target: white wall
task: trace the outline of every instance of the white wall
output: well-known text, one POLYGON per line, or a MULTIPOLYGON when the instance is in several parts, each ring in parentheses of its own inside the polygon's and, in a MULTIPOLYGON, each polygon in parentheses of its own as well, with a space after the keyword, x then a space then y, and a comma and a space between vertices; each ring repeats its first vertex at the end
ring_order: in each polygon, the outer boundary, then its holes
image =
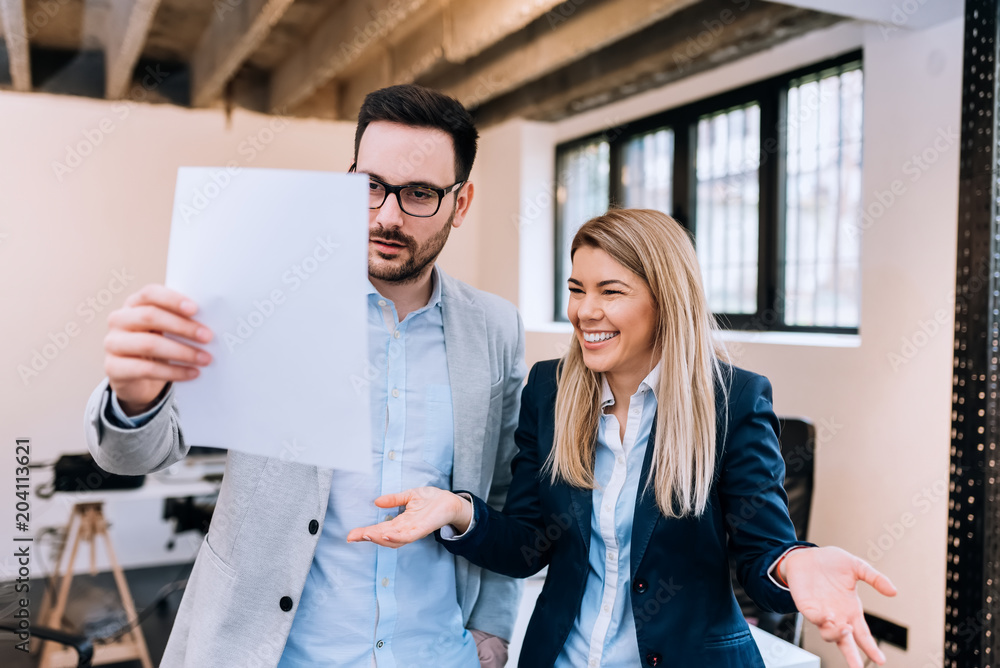
MULTIPOLYGON (((551 323, 553 154, 556 143, 604 129, 612 134, 629 121, 849 51, 864 47, 865 99, 864 207, 871 215, 861 232, 863 292, 860 337, 728 335, 730 348, 740 365, 771 377, 778 413, 810 417, 819 430, 811 540, 840 546, 866 558, 892 578, 901 591, 896 599, 885 599, 864 588, 861 595, 869 611, 909 627, 909 652, 885 648, 890 666, 940 666, 943 637, 953 292, 956 240, 960 110, 962 21, 958 19, 920 32, 851 23, 831 28, 707 73, 550 125, 515 121, 488 130, 483 137, 483 154, 507 153, 494 164, 492 156, 479 166, 488 177, 480 187, 481 199, 499 200, 486 192, 487 187, 505 196, 488 213, 492 238, 480 248, 483 284, 508 295, 517 283, 519 305, 528 324, 528 363, 562 354, 568 335, 566 326, 551 323), (879 203, 896 181, 899 195, 886 207, 879 203), (917 166, 912 157, 926 153, 926 170, 917 166), (512 215, 520 218, 516 229, 510 230, 512 215), (521 156, 508 155, 517 146, 521 156)), ((807 647, 833 665, 843 665, 838 651, 808 631, 807 647)))

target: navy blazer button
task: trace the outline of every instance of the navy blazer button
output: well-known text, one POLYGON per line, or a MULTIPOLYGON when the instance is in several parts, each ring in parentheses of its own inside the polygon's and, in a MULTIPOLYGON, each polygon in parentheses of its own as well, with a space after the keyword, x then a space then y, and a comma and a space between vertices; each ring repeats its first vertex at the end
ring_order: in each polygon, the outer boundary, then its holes
POLYGON ((646 656, 646 663, 650 666, 659 666, 661 662, 662 658, 660 654, 656 653, 648 653, 646 656))
POLYGON ((293 602, 291 598, 287 596, 285 596, 280 599, 279 603, 280 609, 287 612, 291 610, 293 606, 293 602))
POLYGON ((635 593, 642 594, 646 592, 648 588, 648 583, 644 580, 640 579, 633 582, 633 590, 635 593))
POLYGON ((318 532, 319 528, 319 524, 317 520, 313 519, 309 523, 308 527, 309 533, 314 535, 318 532))

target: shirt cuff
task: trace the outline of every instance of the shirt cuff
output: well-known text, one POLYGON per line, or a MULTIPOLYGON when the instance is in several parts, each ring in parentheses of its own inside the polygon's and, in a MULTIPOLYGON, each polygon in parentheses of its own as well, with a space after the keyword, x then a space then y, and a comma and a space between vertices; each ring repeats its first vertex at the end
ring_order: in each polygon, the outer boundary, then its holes
POLYGON ((132 429, 141 427, 150 421, 162 408, 166 400, 166 393, 156 405, 150 409, 140 414, 131 417, 126 415, 117 398, 116 394, 113 390, 109 390, 111 394, 109 402, 111 414, 108 418, 113 418, 111 421, 117 426, 121 428, 130 428, 132 429))
MULTIPOLYGON (((466 531, 461 534, 457 534, 455 528, 450 525, 443 526, 439 531, 440 535, 443 540, 452 541, 460 540, 468 535, 468 533, 476 526, 475 515, 473 512, 473 516, 466 531)), ((471 495, 464 493, 460 493, 459 496, 466 499, 471 503, 472 501, 471 495)))
POLYGON ((774 577, 774 573, 778 564, 781 560, 783 558, 792 551, 799 549, 803 549, 809 547, 804 545, 798 545, 791 547, 782 553, 771 565, 768 569, 767 572, 768 577, 773 584, 784 591, 790 591, 790 589, 782 584, 774 577))

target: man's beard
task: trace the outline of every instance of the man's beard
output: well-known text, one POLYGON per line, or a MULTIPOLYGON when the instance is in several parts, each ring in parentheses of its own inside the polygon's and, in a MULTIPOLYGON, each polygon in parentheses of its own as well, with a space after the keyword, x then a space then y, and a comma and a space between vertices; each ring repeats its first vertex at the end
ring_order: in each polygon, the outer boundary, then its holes
MULTIPOLYGON (((449 236, 455 212, 453 212, 444 226, 422 246, 418 246, 412 237, 404 234, 396 228, 387 229, 380 226, 370 232, 370 238, 401 244, 409 251, 409 257, 402 265, 381 265, 369 260, 369 273, 371 277, 384 281, 403 284, 415 282, 429 265, 434 262, 442 250, 449 236)), ((375 250, 374 252, 383 260, 394 260, 394 256, 386 256, 375 250)))

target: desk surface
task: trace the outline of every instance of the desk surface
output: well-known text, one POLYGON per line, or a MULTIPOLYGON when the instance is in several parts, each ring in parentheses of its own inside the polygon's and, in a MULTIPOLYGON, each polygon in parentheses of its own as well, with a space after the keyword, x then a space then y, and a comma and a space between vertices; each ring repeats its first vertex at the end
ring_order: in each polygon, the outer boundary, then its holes
POLYGON ((221 474, 224 469, 224 459, 213 458, 204 460, 186 459, 163 471, 146 475, 143 486, 132 489, 73 491, 58 491, 55 496, 65 501, 73 503, 114 502, 154 499, 179 498, 191 496, 207 496, 217 493, 220 483, 203 480, 205 474, 221 474))

